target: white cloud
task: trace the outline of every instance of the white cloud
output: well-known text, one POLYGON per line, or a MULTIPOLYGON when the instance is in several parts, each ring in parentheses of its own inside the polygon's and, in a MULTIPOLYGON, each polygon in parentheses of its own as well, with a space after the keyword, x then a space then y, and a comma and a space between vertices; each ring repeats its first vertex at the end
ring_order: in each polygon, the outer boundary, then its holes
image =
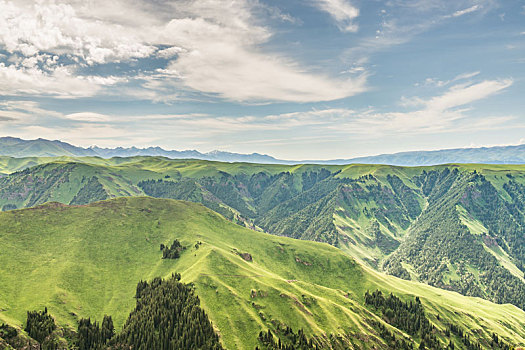
POLYGON ((363 111, 357 111, 346 109, 336 109, 316 110, 268 116, 262 120, 269 120, 278 121, 278 125, 273 125, 274 129, 280 127, 289 129, 299 125, 303 128, 310 128, 317 133, 328 130, 332 134, 357 135, 364 139, 374 139, 380 136, 389 135, 414 135, 457 132, 463 130, 486 130, 504 128, 509 128, 511 123, 517 119, 512 116, 482 116, 472 117, 470 104, 485 99, 506 89, 512 85, 512 80, 488 80, 477 83, 455 85, 442 94, 428 99, 415 98, 405 102, 405 106, 417 107, 413 111, 405 112, 378 112, 372 109, 363 111))
POLYGON ((21 67, 14 64, 6 65, 0 62, 0 80, 3 84, 0 84, 0 95, 6 96, 29 95, 36 95, 53 96, 61 98, 75 98, 79 97, 92 96, 99 90, 98 86, 81 77, 75 77, 66 67, 56 67, 54 71, 50 72, 46 72, 36 67, 21 67))
POLYGON ((478 71, 473 71, 475 72, 469 72, 460 74, 456 76, 452 79, 452 83, 453 82, 460 80, 469 79, 474 77, 480 74, 482 72, 478 71))
POLYGON ((327 77, 316 75, 305 74, 303 70, 294 63, 278 57, 271 57, 259 55, 239 47, 229 47, 221 43, 211 42, 192 54, 182 56, 170 64, 169 68, 177 72, 185 85, 196 90, 216 94, 224 98, 237 101, 266 100, 281 100, 298 102, 319 101, 325 101, 343 98, 365 91, 366 75, 345 80, 334 81, 327 77))
POLYGON ((133 30, 117 23, 105 22, 96 19, 81 16, 74 6, 75 2, 71 4, 63 2, 47 1, 32 2, 20 1, 16 3, 0 1, 0 41, 8 52, 18 52, 28 56, 41 52, 45 52, 58 54, 69 53, 83 58, 89 64, 102 63, 125 59, 147 57, 155 50, 153 46, 140 42, 137 29, 133 30))
POLYGON ((481 6, 479 5, 474 5, 470 7, 462 10, 459 10, 455 12, 450 16, 454 17, 458 17, 477 11, 481 9, 481 6))
POLYGON ((69 114, 62 116, 66 119, 77 121, 86 122, 106 122, 111 121, 111 117, 106 115, 97 113, 89 112, 78 112, 80 113, 75 113, 69 114))
POLYGON ((335 19, 341 31, 348 32, 358 32, 358 25, 353 22, 359 15, 359 9, 346 0, 314 0, 319 8, 323 11, 327 12, 334 19, 335 19))
POLYGON ((123 146, 160 146, 173 149, 197 148, 201 150, 223 149, 243 152, 273 149, 278 152, 283 152, 282 146, 288 145, 304 157, 308 158, 307 152, 312 152, 311 145, 317 144, 328 152, 329 144, 343 146, 353 142, 377 144, 379 138, 406 137, 411 138, 451 134, 478 131, 507 130, 523 130, 525 126, 520 119, 511 115, 484 115, 482 111, 474 111, 475 103, 499 93, 512 86, 512 80, 503 79, 455 84, 435 97, 407 99, 407 106, 411 102, 409 111, 378 111, 374 109, 356 110, 345 108, 329 108, 259 116, 252 115, 238 116, 217 116, 199 113, 179 114, 110 115, 87 111, 65 114, 47 110, 34 102, 22 101, 7 101, 0 103, 1 133, 26 138, 44 137, 58 139, 84 146, 97 145, 106 147, 123 146), (311 146, 303 150, 305 143, 311 146))
POLYGON ((427 86, 444 87, 452 83, 463 80, 467 80, 476 76, 480 74, 482 72, 478 71, 474 71, 476 72, 469 72, 460 74, 456 76, 449 80, 441 80, 434 78, 426 78, 423 83, 416 83, 415 86, 427 86))
POLYGON ((451 87, 445 94, 431 99, 426 102, 427 110, 434 111, 444 111, 453 108, 466 105, 475 101, 480 100, 497 93, 511 86, 513 82, 511 79, 505 79, 503 80, 488 80, 475 84, 462 84, 451 87))
POLYGON ((168 59, 173 57, 185 51, 185 50, 179 47, 168 47, 170 48, 163 49, 158 51, 157 54, 158 57, 168 59))
MULTIPOLYGON (((164 101, 179 97, 182 90, 211 93, 219 97, 237 101, 267 101, 271 100, 305 102, 332 100, 354 95, 365 90, 366 74, 346 80, 313 73, 293 60, 274 53, 266 53, 260 48, 272 38, 272 32, 258 16, 262 5, 250 0, 236 0, 226 3, 214 0, 185 0, 156 2, 127 0, 104 1, 100 0, 84 1, 42 0, 37 2, 26 0, 11 2, 0 0, 0 47, 8 52, 10 65, 1 67, 26 85, 12 84, 0 89, 0 94, 7 95, 25 94, 67 96, 89 96, 101 92, 101 88, 138 80, 145 82, 141 91, 129 88, 118 91, 159 101, 164 101), (114 77, 79 77, 80 69, 111 63, 133 62, 145 58, 160 58, 172 60, 166 69, 176 73, 159 75, 153 70, 150 76, 145 72, 119 80, 114 77)), ((324 0, 323 8, 331 12, 346 31, 354 27, 350 20, 358 15, 357 9, 341 0, 324 0)))

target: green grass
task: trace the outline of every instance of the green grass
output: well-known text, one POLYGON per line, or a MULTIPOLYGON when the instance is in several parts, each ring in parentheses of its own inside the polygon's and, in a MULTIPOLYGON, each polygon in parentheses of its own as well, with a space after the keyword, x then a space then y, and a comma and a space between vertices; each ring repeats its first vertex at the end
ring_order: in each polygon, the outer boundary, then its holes
POLYGON ((456 208, 457 211, 462 224, 466 226, 472 234, 477 235, 484 235, 488 233, 487 229, 480 221, 475 219, 467 212, 465 208, 460 205, 457 205, 456 208))
POLYGON ((381 289, 393 292, 408 300, 413 295, 420 295, 430 314, 440 313, 444 320, 453 320, 471 331, 487 336, 493 331, 517 344, 525 344, 525 312, 511 305, 500 305, 380 274, 357 263, 340 250, 325 244, 283 238, 249 230, 226 221, 222 217, 198 204, 169 200, 136 197, 115 199, 84 206, 67 206, 48 204, 32 209, 0 213, 0 320, 20 326, 24 320, 26 311, 48 307, 61 325, 75 327, 78 317, 90 317, 101 320, 104 314, 111 314, 120 328, 134 304, 135 287, 138 280, 180 272, 185 282, 194 282, 203 306, 220 333, 222 342, 229 349, 253 349, 258 332, 281 322, 296 329, 303 328, 308 335, 347 332, 369 333, 365 319, 374 317, 363 305, 363 295, 366 290, 381 289), (187 248, 178 260, 162 260, 159 245, 170 243, 178 238, 187 248), (245 261, 237 253, 251 253, 253 262, 245 261), (198 240, 203 243, 197 250, 194 246, 198 240))

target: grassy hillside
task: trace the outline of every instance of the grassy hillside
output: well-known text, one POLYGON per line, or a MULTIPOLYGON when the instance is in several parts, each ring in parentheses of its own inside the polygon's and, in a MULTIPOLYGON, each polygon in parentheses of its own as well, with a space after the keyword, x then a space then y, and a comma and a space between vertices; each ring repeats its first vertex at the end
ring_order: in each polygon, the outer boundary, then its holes
POLYGON ((93 317, 101 321, 103 314, 111 314, 119 329, 134 304, 135 285, 140 280, 180 272, 185 282, 194 282, 203 306, 220 333, 223 344, 230 349, 254 349, 258 332, 284 323, 296 329, 302 328, 309 336, 327 333, 343 333, 362 340, 365 335, 380 342, 370 320, 382 321, 363 304, 365 291, 379 289, 396 294, 406 300, 416 295, 421 297, 430 319, 438 329, 438 336, 445 342, 443 331, 447 322, 453 322, 466 329, 473 338, 487 342, 493 331, 516 345, 525 343, 525 312, 511 305, 500 305, 380 274, 357 263, 341 251, 329 245, 274 236, 246 229, 229 222, 201 205, 185 202, 138 197, 99 202, 86 206, 65 206, 51 203, 36 208, 11 211, 0 214, 0 316, 1 321, 19 325, 24 321, 26 310, 49 308, 50 313, 56 316, 59 324, 75 327, 78 317, 93 317), (176 238, 187 248, 177 260, 161 259, 160 244, 168 244, 176 238))
POLYGON ((172 160, 160 157, 105 158, 87 157, 83 158, 52 158, 24 159, 3 158, 0 163, 6 173, 30 164, 42 163, 0 178, 0 207, 4 210, 29 207, 51 201, 67 204, 84 204, 103 199, 125 196, 149 196, 184 200, 201 203, 235 223, 273 234, 323 242, 336 246, 367 265, 406 279, 411 279, 500 303, 511 303, 525 309, 525 165, 447 165, 431 167, 398 167, 383 165, 353 165, 341 166, 297 165, 293 166, 214 162, 194 160, 172 160))

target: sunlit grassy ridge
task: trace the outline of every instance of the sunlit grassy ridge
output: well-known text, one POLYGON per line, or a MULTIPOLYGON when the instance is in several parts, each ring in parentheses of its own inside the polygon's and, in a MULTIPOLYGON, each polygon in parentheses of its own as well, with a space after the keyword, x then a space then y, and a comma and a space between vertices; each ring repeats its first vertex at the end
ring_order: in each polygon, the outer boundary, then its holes
POLYGON ((48 204, 32 209, 16 210, 0 214, 0 320, 19 325, 23 322, 26 310, 49 308, 60 324, 75 327, 78 317, 93 317, 100 320, 104 314, 111 314, 119 328, 134 305, 135 286, 139 280, 168 275, 172 272, 180 272, 185 282, 194 282, 203 306, 220 332, 223 343, 230 349, 254 348, 258 332, 281 322, 296 329, 303 328, 310 336, 326 333, 374 334, 366 320, 375 317, 363 305, 363 296, 366 290, 380 289, 394 292, 406 300, 415 294, 421 296, 431 320, 442 330, 444 322, 450 320, 470 331, 475 338, 484 339, 494 331, 515 344, 525 344, 525 312, 511 305, 500 305, 380 274, 360 265, 339 250, 329 245, 274 236, 246 229, 225 220, 220 216, 198 204, 169 200, 136 197, 99 202, 86 206, 68 206, 48 204), (178 238, 187 248, 178 260, 162 260, 159 245, 169 243, 178 238), (239 253, 250 253, 252 261, 244 260, 239 253), (437 321, 436 313, 441 313, 441 321, 437 321), (198 241, 203 243, 198 248, 194 247, 198 241))

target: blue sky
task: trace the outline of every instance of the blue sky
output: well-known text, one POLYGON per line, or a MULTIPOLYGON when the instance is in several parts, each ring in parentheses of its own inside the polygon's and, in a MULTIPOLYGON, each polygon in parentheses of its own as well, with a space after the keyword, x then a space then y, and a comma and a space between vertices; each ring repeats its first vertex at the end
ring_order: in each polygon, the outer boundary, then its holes
POLYGON ((525 143, 525 1, 497 0, 459 0, 455 1, 415 0, 250 0, 148 1, 130 0, 102 1, 0 0, 0 136, 58 139, 82 146, 159 146, 170 149, 220 150, 245 153, 260 152, 286 159, 334 159, 410 150, 423 150, 525 143))

